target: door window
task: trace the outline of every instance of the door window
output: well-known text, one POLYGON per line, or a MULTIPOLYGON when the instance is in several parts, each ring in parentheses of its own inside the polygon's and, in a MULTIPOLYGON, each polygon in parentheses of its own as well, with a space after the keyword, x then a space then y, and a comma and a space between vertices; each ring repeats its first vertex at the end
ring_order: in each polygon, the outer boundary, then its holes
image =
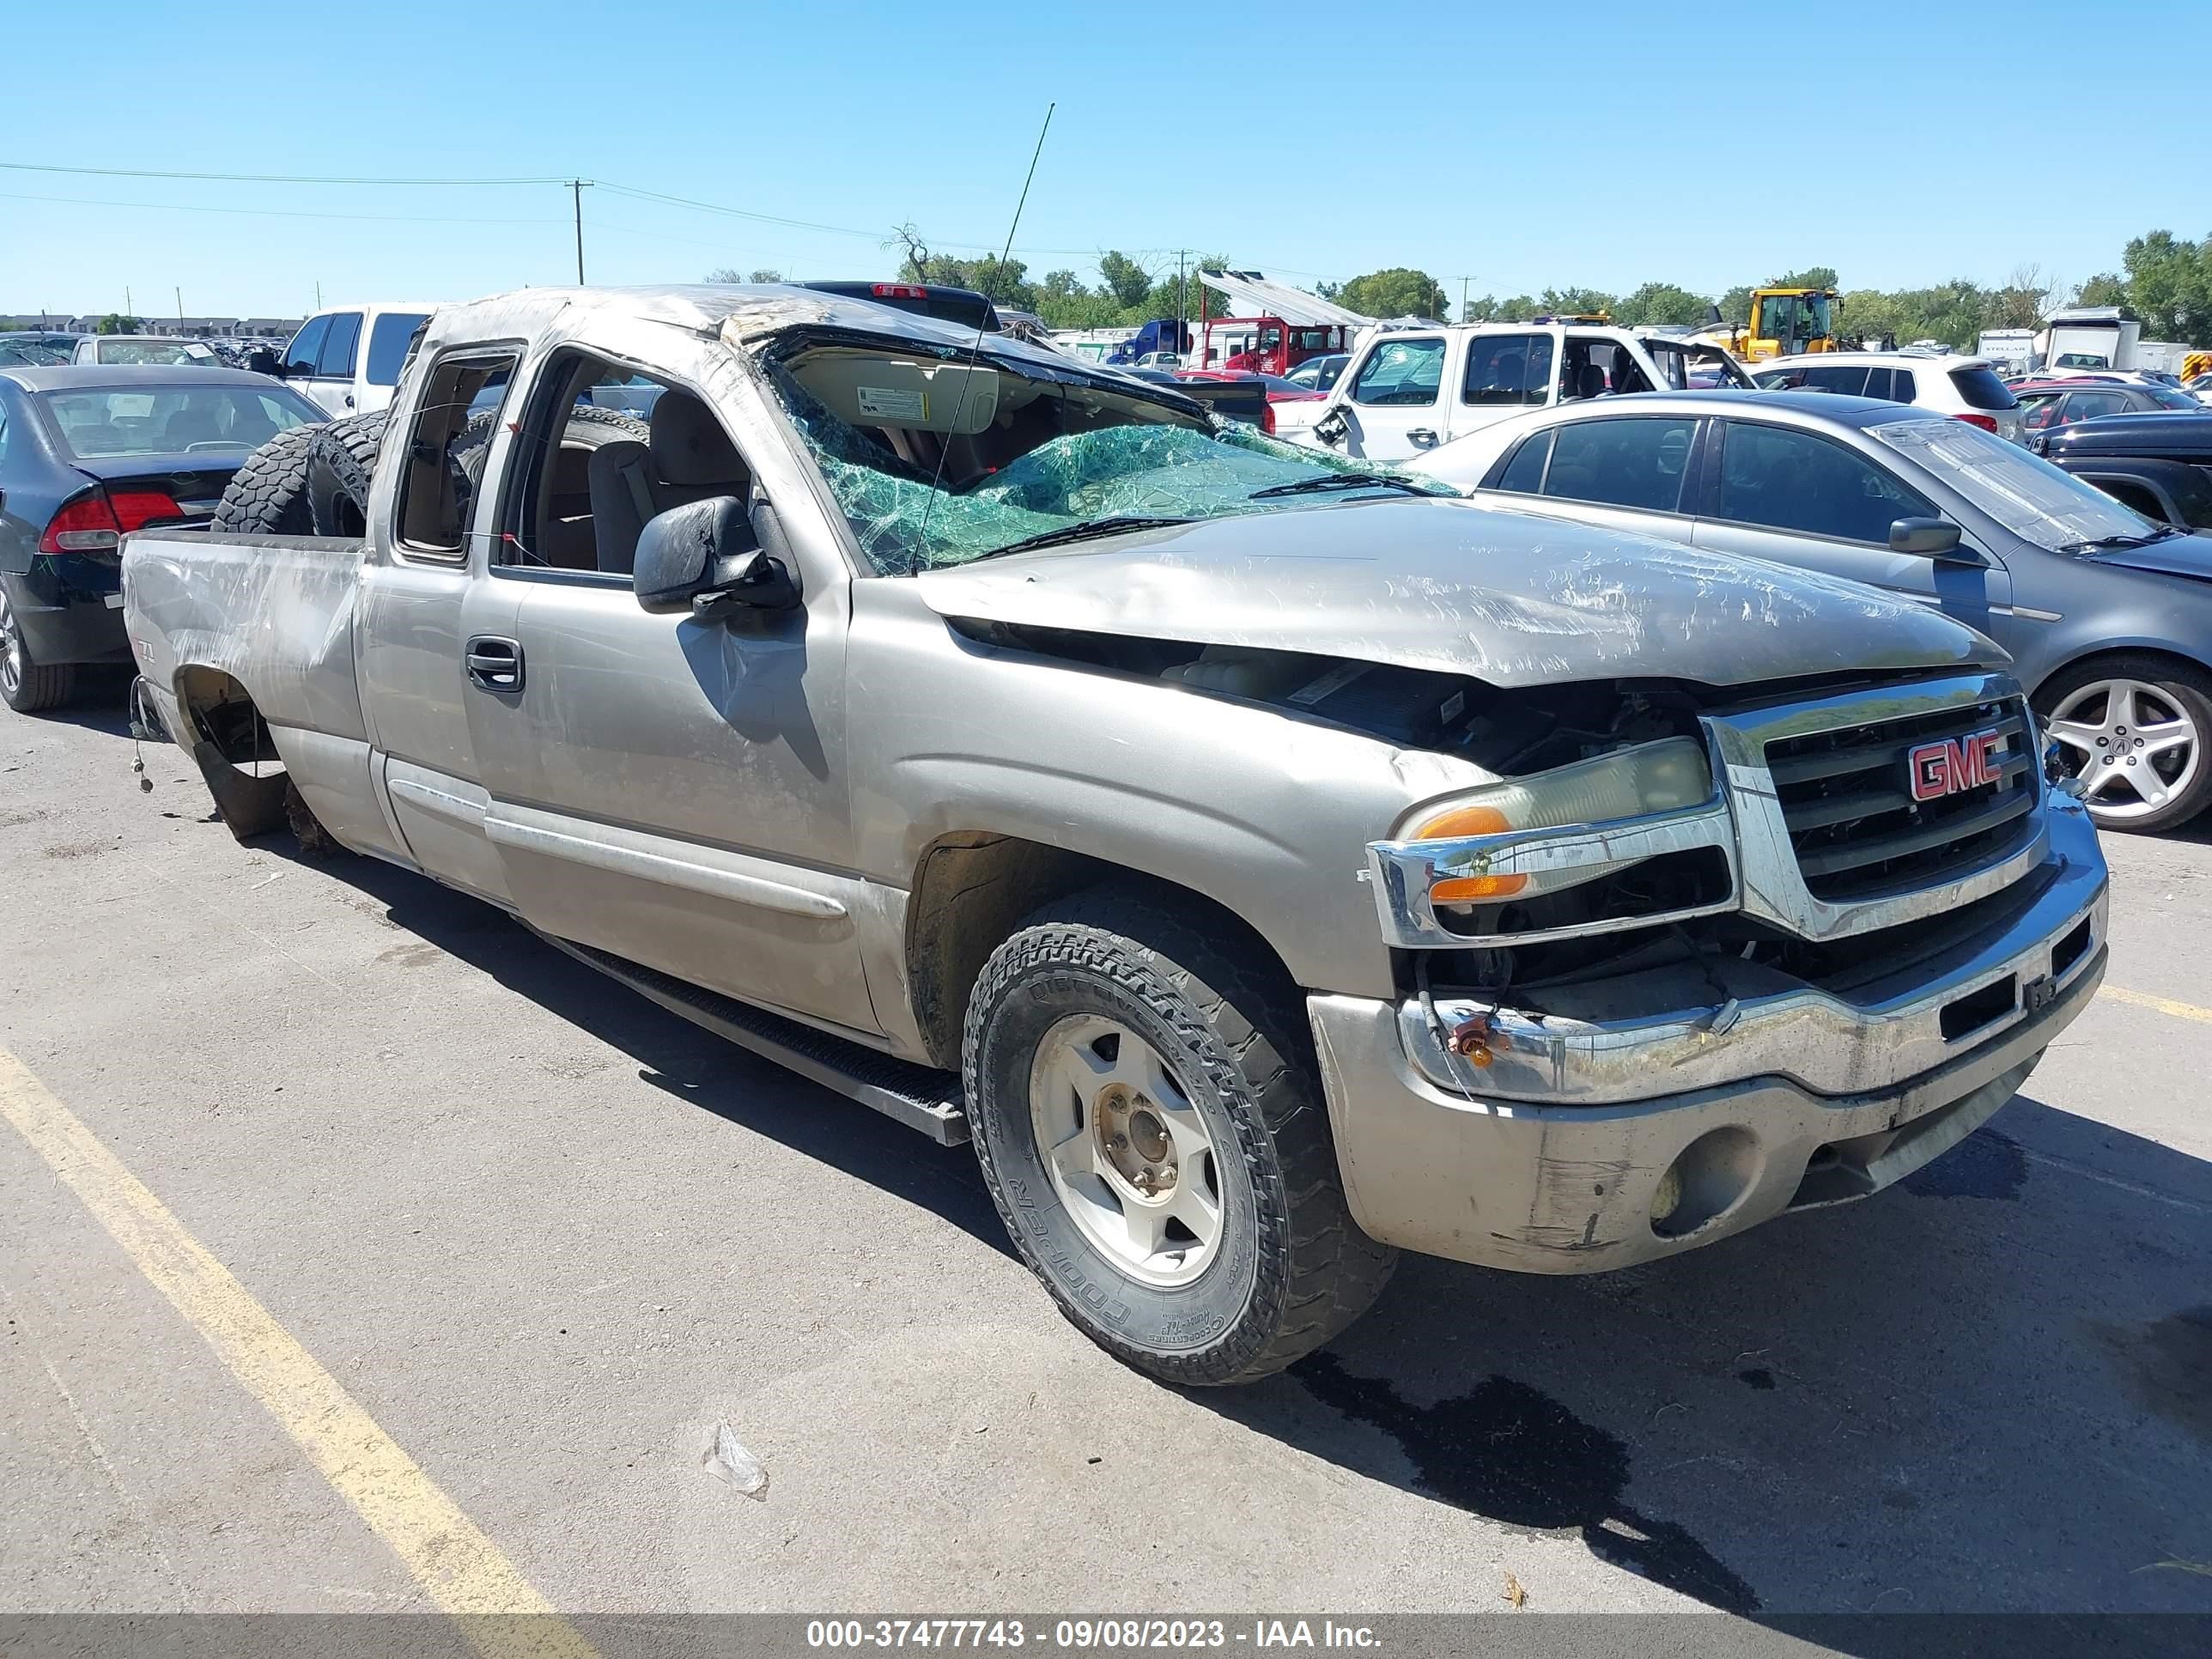
POLYGON ((1386 341, 1375 347, 1363 364, 1351 390, 1351 401, 1364 406, 1378 407, 1431 405, 1437 401, 1441 382, 1445 342, 1440 337, 1386 341))
POLYGON ((1723 452, 1717 516, 1721 519, 1781 530, 1887 545, 1893 521, 1902 517, 1940 517, 1935 507, 1881 467, 1823 436, 1777 427, 1730 422, 1723 452))
POLYGON ((2019 406, 2024 412, 2024 425, 2029 429, 2042 429, 2051 425, 2060 406, 2061 399, 2058 394, 2039 394, 2020 399, 2019 406))
POLYGON ((696 393, 588 354, 574 350, 553 357, 541 372, 518 436, 493 563, 595 573, 614 582, 627 580, 634 568, 637 542, 647 521, 673 507, 727 495, 752 505, 754 491, 750 471, 710 405, 696 393))
POLYGON ((465 559, 465 532, 494 431, 491 414, 471 415, 471 407, 486 392, 504 386, 518 362, 516 354, 478 352, 447 357, 434 367, 415 418, 410 442, 403 453, 397 514, 400 543, 409 558, 457 564, 465 559))
POLYGON ((366 367, 366 379, 370 385, 396 386, 410 343, 416 329, 428 320, 425 313, 387 313, 379 315, 372 326, 366 367))
POLYGON ((331 317, 329 330, 318 357, 317 377, 351 380, 353 377, 362 318, 359 313, 340 313, 331 317))
POLYGON ((1697 422, 1693 418, 1651 417, 1582 420, 1556 428, 1548 471, 1545 476, 1541 492, 1547 496, 1660 512, 1674 512, 1678 508, 1697 422))
POLYGON ((2113 392, 2069 393, 2057 423, 2063 425, 2124 412, 2128 407, 2128 399, 2124 393, 2113 392))
POLYGON ((331 319, 327 315, 308 319, 294 337, 287 349, 283 368, 286 376, 311 377, 315 372, 318 357, 329 330, 331 319))
POLYGON ((1808 388, 1843 395, 1856 396, 1867 395, 1869 369, 1863 366, 1842 365, 1808 365, 1802 372, 1802 385, 1808 388))
POLYGON ((1886 368, 1876 367, 1868 370, 1865 390, 1862 395, 1875 399, 1890 400, 1893 384, 1892 371, 1886 368))
POLYGON ((1470 405, 1541 405, 1548 400, 1553 366, 1553 339, 1549 334, 1474 335, 1468 342, 1462 401, 1470 405))

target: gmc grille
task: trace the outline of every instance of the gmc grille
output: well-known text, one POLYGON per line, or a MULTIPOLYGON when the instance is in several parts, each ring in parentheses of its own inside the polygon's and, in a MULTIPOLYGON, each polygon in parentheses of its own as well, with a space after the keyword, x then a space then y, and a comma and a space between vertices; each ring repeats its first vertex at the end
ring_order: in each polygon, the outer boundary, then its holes
POLYGON ((1856 901, 1892 892, 1923 889, 1979 869, 2015 851, 2032 837, 2037 787, 2025 708, 2017 699, 2007 699, 1774 741, 1765 750, 1806 887, 1815 897, 1829 902, 1856 901), (1911 756, 1926 745, 1969 738, 1987 732, 2000 738, 1988 760, 1991 779, 1923 800, 1915 799, 1911 756))

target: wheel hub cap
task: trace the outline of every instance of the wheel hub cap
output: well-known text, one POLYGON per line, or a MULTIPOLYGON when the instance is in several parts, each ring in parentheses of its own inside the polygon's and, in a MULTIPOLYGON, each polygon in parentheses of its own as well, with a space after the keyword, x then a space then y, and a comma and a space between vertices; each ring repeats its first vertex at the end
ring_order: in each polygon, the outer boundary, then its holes
POLYGON ((1039 1045, 1032 1067, 1031 1104, 1037 1143, 1057 1196, 1085 1238, 1121 1273, 1143 1284, 1166 1287, 1188 1282, 1202 1272, 1218 1250, 1222 1233, 1222 1209, 1213 1142, 1205 1120, 1157 1050, 1127 1026, 1104 1017, 1080 1015, 1058 1020, 1039 1045))

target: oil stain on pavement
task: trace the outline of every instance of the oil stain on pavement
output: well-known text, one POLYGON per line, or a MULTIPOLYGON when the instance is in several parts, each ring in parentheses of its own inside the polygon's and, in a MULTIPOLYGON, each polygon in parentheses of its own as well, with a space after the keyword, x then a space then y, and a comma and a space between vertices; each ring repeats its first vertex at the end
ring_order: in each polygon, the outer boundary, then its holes
POLYGON ((2212 1443, 2212 1306, 2199 1306, 2162 1317, 2137 1330, 2100 1322, 2092 1326, 2113 1354, 2130 1391, 2142 1407, 2209 1443, 2212 1443))
POLYGON ((1536 1389, 1494 1375, 1468 1393, 1425 1407, 1408 1404, 1384 1381, 1352 1376, 1327 1352, 1299 1362, 1290 1372, 1321 1403, 1393 1437, 1413 1467, 1419 1491, 1494 1522, 1543 1531, 1576 1531, 1598 1558, 1723 1610, 1745 1614, 1758 1610, 1758 1599, 1749 1584, 1676 1523, 1647 1518, 1628 1506, 1623 1496, 1631 1473, 1627 1449, 1618 1437, 1581 1419, 1536 1389))

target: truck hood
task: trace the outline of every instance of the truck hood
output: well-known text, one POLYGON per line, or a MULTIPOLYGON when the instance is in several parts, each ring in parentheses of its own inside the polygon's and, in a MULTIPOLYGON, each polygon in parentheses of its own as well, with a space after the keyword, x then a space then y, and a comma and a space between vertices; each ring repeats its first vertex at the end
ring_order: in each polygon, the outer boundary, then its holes
POLYGON ((1557 680, 1652 677, 1730 687, 1849 671, 1945 670, 2009 660, 1995 642, 1931 610, 1851 581, 1470 501, 1398 498, 1201 521, 927 572, 915 580, 927 603, 944 617, 1322 655, 1469 676, 1503 688, 1557 680))
POLYGON ((2198 532, 2165 538, 2139 548, 2106 550, 2088 556, 2094 563, 2212 581, 2212 532, 2198 532))

